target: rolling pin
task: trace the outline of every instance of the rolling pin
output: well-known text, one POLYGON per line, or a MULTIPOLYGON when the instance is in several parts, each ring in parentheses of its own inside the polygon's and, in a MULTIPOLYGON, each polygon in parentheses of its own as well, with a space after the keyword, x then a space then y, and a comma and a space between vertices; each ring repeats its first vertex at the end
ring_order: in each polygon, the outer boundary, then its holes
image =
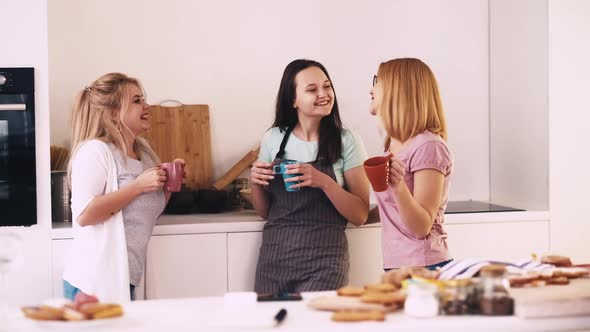
POLYGON ((245 155, 235 164, 219 179, 211 187, 216 190, 222 190, 233 181, 254 162, 258 159, 258 156, 260 148, 258 145, 256 148, 250 151, 245 155))

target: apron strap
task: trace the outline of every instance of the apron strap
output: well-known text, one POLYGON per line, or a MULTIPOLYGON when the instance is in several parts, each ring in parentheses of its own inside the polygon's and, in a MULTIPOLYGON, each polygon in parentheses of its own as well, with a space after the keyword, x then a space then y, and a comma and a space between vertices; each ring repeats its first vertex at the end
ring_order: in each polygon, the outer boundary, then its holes
POLYGON ((275 159, 283 159, 283 157, 285 153, 285 148, 290 135, 293 129, 293 127, 288 127, 283 138, 281 143, 280 148, 275 157, 275 159))

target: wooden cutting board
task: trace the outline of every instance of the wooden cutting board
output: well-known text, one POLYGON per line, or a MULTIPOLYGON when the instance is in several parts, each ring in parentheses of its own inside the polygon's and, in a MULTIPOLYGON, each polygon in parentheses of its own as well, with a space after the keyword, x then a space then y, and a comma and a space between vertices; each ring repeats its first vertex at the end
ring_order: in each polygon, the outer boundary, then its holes
POLYGON ((186 184, 190 189, 210 188, 212 180, 212 165, 210 139, 209 110, 208 105, 181 105, 174 107, 158 106, 151 107, 151 127, 146 137, 160 158, 162 162, 167 162, 177 158, 183 158, 186 163, 187 178, 186 184))
POLYGON ((551 285, 527 288, 510 288, 510 295, 515 299, 515 314, 522 318, 560 317, 567 316, 590 315, 590 279, 586 278, 580 278, 578 279, 571 279, 569 285, 551 285))

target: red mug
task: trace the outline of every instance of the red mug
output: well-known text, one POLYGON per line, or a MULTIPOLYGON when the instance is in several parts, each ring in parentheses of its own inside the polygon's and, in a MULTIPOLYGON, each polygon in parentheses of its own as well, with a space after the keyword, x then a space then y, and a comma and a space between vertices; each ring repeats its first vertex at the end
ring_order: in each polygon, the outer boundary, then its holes
POLYGON ((165 171, 166 175, 166 181, 164 184, 164 190, 171 192, 177 192, 181 191, 184 169, 184 164, 180 162, 168 162, 161 164, 161 168, 165 171))
POLYGON ((378 156, 367 159, 364 163, 364 169, 374 191, 377 192, 381 192, 387 190, 388 186, 389 160, 389 156, 378 156))

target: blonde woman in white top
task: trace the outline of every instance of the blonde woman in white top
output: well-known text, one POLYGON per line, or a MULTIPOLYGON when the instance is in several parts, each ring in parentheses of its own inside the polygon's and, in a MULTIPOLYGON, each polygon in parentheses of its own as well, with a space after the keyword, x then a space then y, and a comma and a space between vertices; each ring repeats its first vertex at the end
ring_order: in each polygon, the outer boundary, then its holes
POLYGON ((81 91, 77 98, 72 117, 72 157, 68 170, 72 191, 72 214, 74 222, 74 241, 67 259, 63 276, 64 296, 72 300, 80 293, 96 296, 100 301, 125 301, 134 298, 134 288, 139 284, 145 263, 148 242, 156 222, 169 199, 170 193, 163 190, 163 185, 166 179, 165 173, 159 166, 159 159, 147 142, 137 136, 150 128, 149 106, 146 102, 142 86, 138 80, 119 73, 109 73, 99 78, 81 91))

